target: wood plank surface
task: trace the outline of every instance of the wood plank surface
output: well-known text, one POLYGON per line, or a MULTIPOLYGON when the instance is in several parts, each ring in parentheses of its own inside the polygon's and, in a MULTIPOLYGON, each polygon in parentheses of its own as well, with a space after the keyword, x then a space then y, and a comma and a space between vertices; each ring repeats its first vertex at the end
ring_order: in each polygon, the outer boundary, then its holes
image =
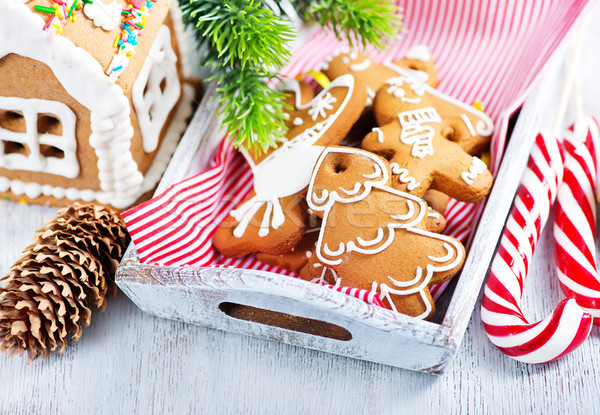
MULTIPOLYGON (((589 339, 572 354, 556 362, 534 366, 513 361, 496 350, 487 339, 480 322, 479 300, 456 358, 443 376, 439 377, 352 359, 153 317, 139 310, 121 293, 109 306, 105 313, 95 313, 80 341, 69 347, 63 355, 57 354, 29 365, 25 359, 0 357, 0 414, 179 414, 196 413, 253 414, 372 413, 377 414, 420 413, 469 414, 600 414, 600 330, 595 326, 589 339)), ((0 273, 5 274, 41 224, 54 216, 56 209, 0 201, 0 273)), ((525 289, 524 310, 531 320, 544 318, 562 297, 555 273, 550 228, 543 233, 525 289)), ((600 64, 600 50, 596 44, 600 36, 600 26, 591 22, 586 43, 585 90, 585 111, 600 118, 600 83, 594 83, 600 64)), ((600 22, 600 9, 596 6, 591 21, 600 22)), ((550 113, 541 123, 549 128, 553 121, 550 113)))
MULTIPOLYGON (((30 364, 21 358, 0 359, 0 414, 63 414, 236 413, 253 414, 274 413, 410 413, 417 409, 428 409, 427 413, 463 414, 558 413, 594 414, 599 412, 600 349, 598 328, 594 328, 590 339, 572 354, 557 362, 535 366, 523 364, 504 357, 489 343, 481 326, 477 307, 471 321, 459 352, 444 376, 439 377, 352 359, 153 317, 141 312, 122 294, 108 306, 106 313, 96 313, 81 339, 64 352, 30 364)), ((0 258, 3 272, 17 258, 21 247, 26 245, 38 224, 54 215, 54 209, 23 205, 1 201, 0 206, 0 247, 0 258)), ((531 318, 541 318, 551 310, 561 296, 554 273, 551 234, 546 231, 540 243, 526 288, 525 309, 531 318)))

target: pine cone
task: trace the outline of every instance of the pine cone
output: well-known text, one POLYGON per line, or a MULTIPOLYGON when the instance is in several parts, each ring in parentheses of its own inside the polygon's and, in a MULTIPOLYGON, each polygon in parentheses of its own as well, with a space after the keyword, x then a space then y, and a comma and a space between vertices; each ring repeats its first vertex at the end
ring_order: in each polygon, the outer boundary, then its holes
POLYGON ((0 351, 7 351, 8 357, 18 354, 22 356, 26 351, 30 361, 39 356, 44 358, 53 351, 63 352, 70 336, 76 342, 81 336, 82 328, 91 324, 91 307, 105 309, 108 295, 116 295, 116 287, 112 278, 129 240, 124 223, 117 212, 105 206, 76 203, 59 211, 58 216, 49 222, 37 233, 33 243, 27 247, 21 257, 2 280, 4 287, 0 289, 0 351))

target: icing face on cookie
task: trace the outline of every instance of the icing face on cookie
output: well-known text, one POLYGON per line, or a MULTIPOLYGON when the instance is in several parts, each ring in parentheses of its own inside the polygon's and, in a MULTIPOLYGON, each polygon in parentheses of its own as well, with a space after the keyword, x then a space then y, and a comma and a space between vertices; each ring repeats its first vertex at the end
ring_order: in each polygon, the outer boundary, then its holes
POLYGON ((257 251, 278 254, 288 251, 302 238, 306 221, 308 216, 301 200, 309 182, 312 169, 325 145, 339 143, 359 116, 366 100, 366 91, 362 85, 358 86, 353 76, 346 75, 336 79, 325 89, 307 103, 303 104, 305 100, 302 85, 296 81, 290 81, 283 86, 283 90, 290 91, 293 98, 293 109, 288 111, 289 129, 284 140, 280 146, 260 155, 254 155, 243 149, 240 150, 250 165, 254 175, 254 194, 237 208, 231 211, 230 216, 218 230, 213 242, 218 251, 228 256, 238 256, 257 251))
POLYGON ((470 154, 477 154, 485 147, 491 138, 494 129, 492 120, 484 113, 476 109, 450 97, 413 78, 403 76, 387 79, 382 88, 377 92, 374 102, 375 117, 379 126, 394 122, 402 121, 398 114, 411 114, 421 112, 428 108, 435 108, 443 124, 442 135, 458 144, 470 154))
POLYGON ((461 201, 470 202, 478 202, 488 194, 491 189, 493 179, 485 164, 479 159, 468 154, 456 143, 444 137, 446 125, 437 110, 431 106, 403 112, 396 115, 397 122, 389 123, 368 134, 362 142, 362 148, 380 155, 389 161, 392 173, 391 187, 422 197, 429 189, 438 190, 461 201))
POLYGON ((331 80, 345 74, 351 74, 358 78, 367 86, 369 98, 366 106, 371 106, 374 95, 387 79, 402 75, 416 79, 421 83, 427 83, 433 87, 437 86, 437 75, 435 71, 433 58, 427 47, 422 45, 411 48, 402 59, 392 62, 377 63, 365 55, 347 48, 340 49, 326 59, 320 68, 331 80))
POLYGON ((421 199, 390 187, 391 170, 385 161, 367 152, 352 148, 328 147, 321 154, 313 172, 307 196, 308 206, 323 219, 316 248, 316 257, 320 263, 336 271, 342 285, 372 290, 379 293, 381 298, 394 310, 420 318, 432 317, 434 307, 428 287, 452 277, 458 272, 464 260, 464 248, 456 239, 426 231, 429 209, 421 199), (351 189, 355 187, 361 188, 356 197, 339 197, 338 188, 351 189), (339 164, 346 167, 339 178, 334 176, 339 164), (377 175, 377 180, 370 180, 368 170, 377 175), (371 169, 364 168, 370 164, 371 169))

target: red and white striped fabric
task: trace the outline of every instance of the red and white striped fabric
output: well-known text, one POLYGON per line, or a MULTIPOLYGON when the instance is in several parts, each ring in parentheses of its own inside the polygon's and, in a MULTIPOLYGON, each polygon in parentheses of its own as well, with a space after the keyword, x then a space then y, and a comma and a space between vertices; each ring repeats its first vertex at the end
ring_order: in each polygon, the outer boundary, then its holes
POLYGON ((564 154, 560 144, 555 137, 549 134, 538 134, 530 158, 510 214, 484 290, 481 312, 481 318, 486 332, 491 341, 505 354, 517 360, 529 363, 542 363, 556 359, 568 353, 577 347, 587 338, 592 326, 592 317, 584 312, 574 299, 566 299, 560 302, 551 315, 539 322, 529 323, 522 312, 520 304, 525 280, 538 239, 549 215, 563 177, 564 154))
MULTIPOLYGON (((401 57, 410 47, 419 44, 429 45, 436 59, 440 83, 438 89, 464 102, 481 101, 496 126, 491 149, 491 170, 497 170, 504 148, 509 117, 521 105, 544 64, 588 2, 575 0, 534 1, 506 0, 414 0, 397 2, 404 8, 404 24, 409 30, 382 52, 367 51, 376 61, 393 60, 401 57)), ((160 265, 229 266, 262 270, 290 275, 288 271, 261 263, 252 256, 237 259, 223 258, 214 251, 211 242, 215 229, 233 207, 247 196, 252 187, 252 175, 245 161, 224 141, 205 171, 171 187, 156 198, 124 213, 123 217, 143 263, 160 265)), ((337 41, 330 31, 318 33, 296 52, 294 60, 282 70, 282 74, 294 77, 311 69, 318 69, 327 56, 345 43, 337 41)), ((450 232, 465 241, 469 236, 476 207, 453 201, 446 218, 450 232)))
POLYGON ((600 148, 600 130, 597 121, 592 118, 585 118, 578 121, 569 128, 564 142, 565 150, 565 172, 563 182, 559 188, 555 214, 554 235, 558 277, 563 291, 568 298, 574 298, 582 309, 593 316, 595 324, 600 324, 600 283, 597 270, 596 255, 596 195, 599 154, 600 148))
POLYGON ((329 288, 334 290, 360 299, 367 302, 381 307, 386 308, 386 307, 380 298, 378 293, 369 290, 338 286, 330 285, 323 285, 324 287, 329 288))

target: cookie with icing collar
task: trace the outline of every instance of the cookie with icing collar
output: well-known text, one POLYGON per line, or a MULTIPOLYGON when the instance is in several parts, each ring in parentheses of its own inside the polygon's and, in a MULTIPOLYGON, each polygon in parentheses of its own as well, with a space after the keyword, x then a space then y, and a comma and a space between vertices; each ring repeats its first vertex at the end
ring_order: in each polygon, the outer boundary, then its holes
POLYGON ((367 99, 366 88, 350 74, 338 78, 307 103, 302 103, 303 95, 301 83, 294 80, 287 81, 282 89, 293 94, 294 104, 292 110, 287 111, 289 127, 281 144, 261 154, 256 154, 240 149, 253 171, 254 179, 253 194, 231 212, 217 230, 213 239, 213 245, 224 256, 235 257, 258 251, 273 254, 280 254, 290 251, 301 239, 304 234, 308 216, 304 198, 314 164, 325 146, 339 143, 359 117, 367 99))
POLYGON ((321 71, 331 79, 334 79, 345 74, 351 74, 360 79, 367 86, 369 97, 367 106, 370 106, 377 90, 384 84, 387 79, 402 75, 412 77, 433 87, 437 86, 438 81, 433 58, 427 46, 419 45, 410 49, 403 58, 392 62, 386 62, 379 64, 366 55, 348 48, 341 48, 328 57, 321 66, 321 71))
POLYGON ((323 265, 336 271, 341 285, 376 291, 386 304, 393 310, 419 318, 430 318, 436 310, 429 291, 431 285, 445 281, 458 273, 464 261, 465 251, 461 243, 454 238, 426 231, 427 204, 419 198, 391 187, 392 174, 390 166, 385 160, 370 152, 351 148, 329 147, 321 153, 313 172, 307 195, 308 207, 323 219, 316 249, 316 256, 323 265))
POLYGON ((492 176, 484 162, 464 151, 456 142, 452 141, 444 135, 447 125, 434 106, 420 109, 402 112, 396 115, 396 121, 375 129, 364 138, 361 148, 380 155, 389 161, 392 174, 391 187, 421 197, 430 189, 435 189, 458 200, 466 202, 479 202, 490 193, 493 182, 492 176))

